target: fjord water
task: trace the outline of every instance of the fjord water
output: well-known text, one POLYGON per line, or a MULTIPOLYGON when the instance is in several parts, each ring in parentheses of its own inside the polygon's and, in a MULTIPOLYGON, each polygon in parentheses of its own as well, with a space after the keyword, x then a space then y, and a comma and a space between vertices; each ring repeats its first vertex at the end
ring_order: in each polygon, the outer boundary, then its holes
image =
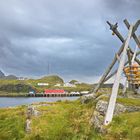
POLYGON ((0 97, 0 108, 5 107, 12 107, 20 105, 26 105, 38 102, 55 102, 59 100, 75 100, 79 98, 80 97, 0 97))

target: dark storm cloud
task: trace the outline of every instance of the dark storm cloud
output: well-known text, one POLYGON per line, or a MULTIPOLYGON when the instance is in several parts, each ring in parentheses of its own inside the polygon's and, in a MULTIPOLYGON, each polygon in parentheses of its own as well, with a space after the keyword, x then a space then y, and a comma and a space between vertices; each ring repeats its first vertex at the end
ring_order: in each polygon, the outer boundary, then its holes
POLYGON ((106 20, 110 20, 114 23, 119 21, 119 28, 123 33, 123 35, 127 35, 123 32, 127 31, 122 22, 124 18, 128 18, 130 22, 135 22, 139 18, 140 6, 140 2, 137 0, 132 1, 130 0, 100 0, 96 1, 90 0, 59 0, 55 1, 49 0, 41 0, 37 1, 31 0, 2 0, 0 3, 0 29, 1 33, 0 36, 0 67, 7 73, 12 73, 17 75, 30 76, 39 76, 44 75, 48 73, 48 64, 51 73, 59 74, 65 78, 71 78, 69 79, 77 78, 83 80, 92 80, 95 76, 100 76, 109 63, 110 63, 113 56, 118 49, 121 44, 119 40, 115 37, 112 37, 107 24, 106 25, 106 20))

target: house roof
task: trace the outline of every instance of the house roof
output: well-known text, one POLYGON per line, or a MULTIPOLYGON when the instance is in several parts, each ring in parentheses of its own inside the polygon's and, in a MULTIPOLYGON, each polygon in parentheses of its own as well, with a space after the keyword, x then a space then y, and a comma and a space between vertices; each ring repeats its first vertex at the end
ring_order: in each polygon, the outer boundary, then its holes
POLYGON ((61 92, 61 94, 65 92, 64 90, 60 89, 54 89, 56 90, 50 89, 46 89, 45 92, 45 94, 51 94, 55 93, 56 94, 60 94, 61 92))

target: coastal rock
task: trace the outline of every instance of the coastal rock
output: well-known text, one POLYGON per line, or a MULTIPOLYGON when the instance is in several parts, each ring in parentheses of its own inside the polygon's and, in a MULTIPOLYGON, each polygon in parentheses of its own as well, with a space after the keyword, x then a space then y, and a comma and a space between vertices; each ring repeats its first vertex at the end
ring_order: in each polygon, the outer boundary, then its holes
POLYGON ((91 100, 96 98, 95 94, 94 93, 92 94, 85 95, 81 97, 81 102, 82 104, 87 103, 91 100))
MULTIPOLYGON (((95 129, 96 129, 100 132, 102 133, 106 133, 107 132, 103 125, 104 121, 104 118, 107 110, 108 104, 108 102, 107 101, 99 100, 96 105, 96 109, 93 114, 91 118, 91 119, 90 123, 94 125, 95 129)), ((118 115, 126 111, 126 107, 123 105, 117 103, 115 107, 114 114, 114 115, 118 115)))
POLYGON ((28 119, 26 121, 25 131, 28 133, 32 132, 31 131, 31 121, 32 120, 28 119))
MULTIPOLYGON (((99 100, 96 105, 96 109, 101 115, 105 116, 106 110, 107 112, 108 102, 107 101, 99 100)), ((115 107, 114 114, 115 115, 120 115, 118 114, 122 113, 126 111, 126 107, 124 105, 120 104, 117 103, 115 107)))
POLYGON ((124 106, 126 107, 126 111, 129 112, 139 112, 140 111, 140 107, 138 106, 124 106))
MULTIPOLYGON (((104 120, 106 113, 108 105, 108 102, 103 100, 98 100, 97 104, 96 105, 95 111, 94 111, 90 121, 91 124, 94 125, 94 126, 98 131, 102 133, 106 133, 107 131, 104 126, 103 123, 104 125, 104 120)), ((140 111, 140 107, 138 106, 128 106, 117 103, 116 104, 114 112, 114 116, 118 115, 125 112, 133 112, 140 111)))
POLYGON ((36 116, 40 115, 40 112, 33 106, 28 106, 28 108, 27 112, 28 116, 36 116))

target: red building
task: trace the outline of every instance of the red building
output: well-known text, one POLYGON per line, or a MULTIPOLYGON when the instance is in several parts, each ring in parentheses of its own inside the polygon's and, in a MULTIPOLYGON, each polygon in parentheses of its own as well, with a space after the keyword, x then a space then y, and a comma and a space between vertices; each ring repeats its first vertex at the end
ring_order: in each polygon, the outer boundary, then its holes
POLYGON ((65 91, 61 89, 53 89, 55 90, 50 89, 46 89, 45 92, 45 94, 65 94, 65 91))

